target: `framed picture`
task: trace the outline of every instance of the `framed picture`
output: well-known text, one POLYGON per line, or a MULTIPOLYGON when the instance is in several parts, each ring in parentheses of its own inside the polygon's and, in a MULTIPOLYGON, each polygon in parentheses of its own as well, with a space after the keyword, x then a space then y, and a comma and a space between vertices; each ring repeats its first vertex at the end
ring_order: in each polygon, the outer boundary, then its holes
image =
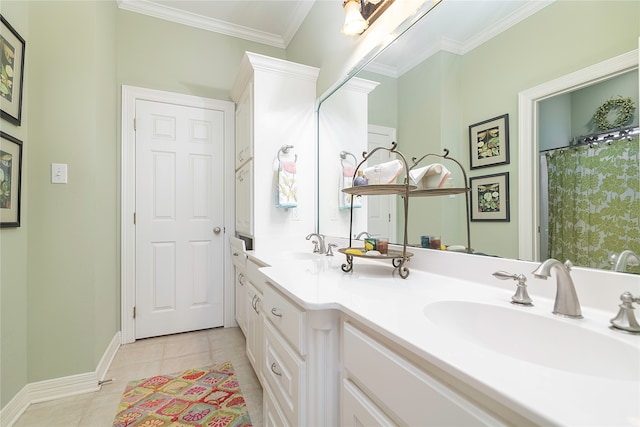
POLYGON ((0 227, 20 227, 21 179, 22 153, 22 142, 19 140, 5 133, 0 131, 0 227))
POLYGON ((502 173, 470 178, 471 204, 471 208, 470 217, 471 221, 501 221, 510 222, 509 197, 509 172, 502 173))
POLYGON ((470 168, 473 169, 509 163, 509 141, 508 114, 506 114, 469 126, 470 154, 470 168))
POLYGON ((23 83, 23 74, 25 51, 25 41, 6 20, 1 14, 0 17, 0 117, 18 126, 21 124, 21 118, 23 83))

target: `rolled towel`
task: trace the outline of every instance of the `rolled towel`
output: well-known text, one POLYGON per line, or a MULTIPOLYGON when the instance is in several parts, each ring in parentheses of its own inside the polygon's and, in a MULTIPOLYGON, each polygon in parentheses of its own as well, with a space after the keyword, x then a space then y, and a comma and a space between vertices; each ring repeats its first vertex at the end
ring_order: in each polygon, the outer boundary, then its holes
POLYGON ((399 158, 391 161, 372 166, 364 169, 364 174, 369 180, 369 184, 393 184, 403 170, 403 165, 399 158), (376 177, 378 177, 378 182, 376 182, 376 177))
POLYGON ((442 188, 446 182, 451 172, 446 167, 439 163, 435 163, 421 168, 410 170, 409 175, 412 182, 414 184, 419 188, 416 189, 431 189, 442 188))

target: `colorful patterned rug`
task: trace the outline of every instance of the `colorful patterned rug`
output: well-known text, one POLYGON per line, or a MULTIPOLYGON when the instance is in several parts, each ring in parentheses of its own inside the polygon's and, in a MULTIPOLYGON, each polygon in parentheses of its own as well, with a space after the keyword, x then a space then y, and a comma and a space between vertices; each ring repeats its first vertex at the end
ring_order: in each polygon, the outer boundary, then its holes
POLYGON ((192 369, 179 373, 152 377, 128 383, 123 394, 113 427, 194 427, 229 427, 252 426, 251 421, 231 363, 227 362, 210 368, 192 369))

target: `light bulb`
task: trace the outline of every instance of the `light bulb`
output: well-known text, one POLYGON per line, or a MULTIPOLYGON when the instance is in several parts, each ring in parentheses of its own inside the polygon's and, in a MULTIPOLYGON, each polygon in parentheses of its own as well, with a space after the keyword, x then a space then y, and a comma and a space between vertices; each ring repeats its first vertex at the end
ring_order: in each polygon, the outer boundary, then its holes
POLYGON ((366 29, 368 25, 366 21, 362 16, 360 9, 360 2, 357 0, 347 0, 344 5, 345 13, 345 22, 343 27, 342 32, 347 35, 351 35, 360 34, 366 29))

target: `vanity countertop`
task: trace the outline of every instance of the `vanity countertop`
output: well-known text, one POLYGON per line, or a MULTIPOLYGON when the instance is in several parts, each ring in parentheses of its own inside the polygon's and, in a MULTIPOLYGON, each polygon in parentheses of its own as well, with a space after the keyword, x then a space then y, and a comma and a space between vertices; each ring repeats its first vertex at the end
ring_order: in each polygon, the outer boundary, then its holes
MULTIPOLYGON (((456 336, 426 317, 424 309, 427 305, 445 301, 471 302, 534 314, 555 325, 577 326, 623 346, 640 347, 640 337, 613 331, 607 327, 618 306, 612 305, 614 313, 582 306, 584 319, 568 319, 552 315, 553 299, 533 295, 534 307, 515 306, 509 303, 516 285, 508 281, 492 286, 412 268, 408 279, 401 279, 390 263, 361 258, 355 259, 353 271, 346 274, 340 269, 346 258, 339 253, 332 257, 322 256, 294 257, 291 252, 249 251, 248 256, 269 265, 260 269, 269 282, 303 308, 309 310, 337 309, 372 328, 428 362, 444 370, 474 390, 503 404, 537 424, 546 425, 640 426, 640 360, 618 359, 615 353, 603 351, 602 345, 584 349, 583 359, 571 361, 567 369, 556 369, 545 365, 506 355, 495 349, 503 344, 509 349, 509 342, 501 342, 501 330, 496 330, 492 338, 497 345, 486 345, 456 336), (601 360, 604 374, 591 372, 583 362, 601 360)), ((548 342, 549 351, 540 353, 552 355, 560 343, 548 342)), ((504 324, 505 331, 514 326, 504 324)))

